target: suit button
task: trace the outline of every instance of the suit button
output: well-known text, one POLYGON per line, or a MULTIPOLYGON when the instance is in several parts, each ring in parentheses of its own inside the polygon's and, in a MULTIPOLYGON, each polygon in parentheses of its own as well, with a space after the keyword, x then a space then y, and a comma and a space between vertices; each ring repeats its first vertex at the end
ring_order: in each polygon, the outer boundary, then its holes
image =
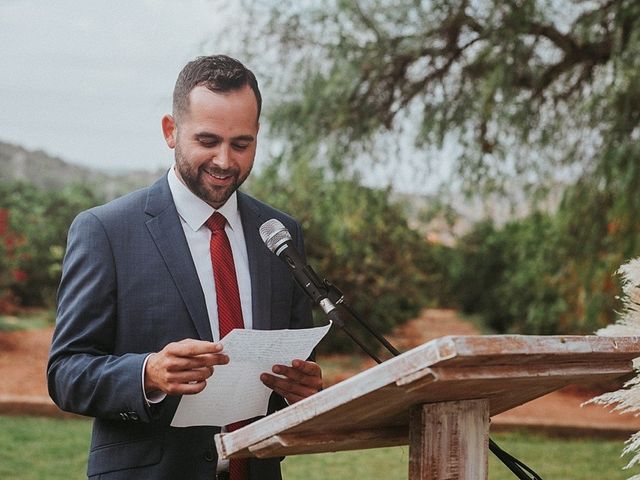
POLYGON ((125 421, 129 420, 129 417, 127 413, 126 412, 122 412, 121 411, 120 416, 123 421, 125 421))
POLYGON ((214 451, 208 450, 204 452, 204 460, 206 460, 208 462, 213 462, 215 459, 214 451))
POLYGON ((129 412, 128 416, 130 420, 135 421, 139 420, 139 417, 137 413, 135 412, 129 412))

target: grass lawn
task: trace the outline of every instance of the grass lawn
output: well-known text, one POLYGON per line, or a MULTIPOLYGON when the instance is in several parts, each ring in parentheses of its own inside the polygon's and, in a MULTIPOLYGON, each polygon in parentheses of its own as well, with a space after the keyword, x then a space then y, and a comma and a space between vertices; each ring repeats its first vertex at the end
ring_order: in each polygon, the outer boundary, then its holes
POLYGON ((23 480, 75 479, 86 478, 86 463, 91 424, 89 420, 65 420, 34 417, 0 417, 0 479, 23 480))
MULTIPOLYGON (((85 478, 86 459, 91 425, 89 420, 65 420, 31 417, 0 417, 0 479, 25 480, 68 480, 85 478)), ((492 436, 503 448, 519 458, 535 470, 546 480, 590 480, 594 479, 623 480, 640 472, 640 468, 623 471, 626 460, 619 457, 623 441, 595 440, 564 440, 522 433, 496 434, 492 436)), ((372 450, 288 457, 283 464, 285 480, 319 480, 328 478, 353 480, 364 479, 398 480, 407 478, 408 446, 372 450)), ((494 480, 504 480, 516 478, 490 454, 489 479, 494 480)))
MULTIPOLYGON (((581 440, 562 440, 522 432, 518 433, 495 434, 491 437, 504 449, 521 460, 534 470, 545 480, 624 480, 635 474, 640 473, 640 467, 629 470, 622 470, 628 459, 620 459, 623 441, 611 441, 587 439, 581 440)), ((288 480, 317 480, 329 478, 356 480, 362 479, 381 480, 407 480, 408 447, 391 448, 317 455, 288 457, 283 464, 284 477, 288 480)), ((489 454, 489 480, 512 480, 516 478, 510 471, 491 454, 489 454)))

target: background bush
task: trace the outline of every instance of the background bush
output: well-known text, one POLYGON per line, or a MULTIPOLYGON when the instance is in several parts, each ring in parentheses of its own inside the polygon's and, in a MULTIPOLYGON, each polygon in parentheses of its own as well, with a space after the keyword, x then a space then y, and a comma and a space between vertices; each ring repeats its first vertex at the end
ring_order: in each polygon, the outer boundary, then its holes
MULTIPOLYGON (((369 321, 378 331, 385 333, 417 314, 424 305, 437 303, 447 292, 446 247, 428 244, 418 232, 409 227, 407 217, 402 205, 391 201, 388 191, 364 187, 354 179, 325 180, 323 172, 302 162, 283 172, 279 169, 280 165, 276 162, 265 171, 251 180, 250 189, 256 196, 293 215, 301 222, 305 237, 306 251, 309 263, 319 275, 324 276, 343 291, 348 302, 359 315, 369 321)), ((323 348, 335 351, 352 351, 357 349, 346 336, 336 333, 323 342, 323 348)), ((375 345, 368 334, 361 332, 366 343, 375 345)), ((318 323, 325 323, 323 315, 316 310, 318 323)), ((349 323, 357 330, 357 323, 349 323)))
MULTIPOLYGON (((446 271, 443 259, 447 248, 427 244, 419 233, 410 228, 402 205, 393 203, 389 198, 389 192, 362 187, 356 180, 326 180, 320 171, 301 165, 283 176, 276 163, 251 179, 249 188, 256 196, 292 214, 302 222, 310 263, 316 270, 342 289, 353 308, 383 333, 417 314, 423 305, 436 303, 449 282, 443 281, 446 271)), ((54 306, 69 225, 77 213, 104 201, 104 196, 97 190, 80 185, 58 190, 45 190, 26 183, 0 183, 0 207, 5 223, 0 287, 4 293, 4 313, 15 311, 17 307, 54 306)), ((357 348, 343 335, 335 334, 325 344, 324 349, 352 351, 357 348)), ((370 336, 363 332, 363 341, 372 343, 370 336)), ((325 322, 317 310, 317 322, 325 322)))
POLYGON ((77 185, 58 190, 50 190, 39 188, 31 184, 19 182, 17 183, 0 183, 0 211, 4 220, 4 233, 0 232, 0 237, 4 240, 0 244, 0 293, 6 301, 0 305, 1 313, 13 312, 18 307, 52 307, 55 303, 55 297, 61 273, 61 263, 65 250, 68 227, 77 213, 101 202, 102 197, 89 187, 77 185))
MULTIPOLYGON (((619 207, 619 198, 611 190, 601 191, 592 182, 579 182, 567 189, 557 210, 552 213, 534 213, 524 218, 510 221, 499 228, 489 221, 476 224, 473 229, 459 240, 451 273, 460 306, 465 312, 479 314, 489 328, 499 333, 552 334, 589 334, 614 321, 619 302, 617 298, 620 288, 615 272, 626 259, 640 255, 638 242, 639 226, 635 214, 619 207)), ((628 200, 636 202, 640 190, 628 200)))

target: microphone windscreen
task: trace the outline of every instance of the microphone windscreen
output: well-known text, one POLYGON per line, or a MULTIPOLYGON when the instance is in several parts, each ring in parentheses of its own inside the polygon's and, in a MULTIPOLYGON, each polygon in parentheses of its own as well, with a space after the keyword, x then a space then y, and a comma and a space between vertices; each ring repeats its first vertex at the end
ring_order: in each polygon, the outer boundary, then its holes
POLYGON ((275 254, 277 249, 282 243, 293 240, 289 232, 283 224, 278 219, 270 219, 262 224, 259 229, 260 236, 265 244, 275 254))

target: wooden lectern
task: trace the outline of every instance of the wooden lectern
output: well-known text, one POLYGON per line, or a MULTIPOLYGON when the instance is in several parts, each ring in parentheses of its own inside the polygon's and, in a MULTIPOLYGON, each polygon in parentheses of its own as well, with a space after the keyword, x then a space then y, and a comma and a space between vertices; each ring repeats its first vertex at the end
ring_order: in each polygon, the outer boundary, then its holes
POLYGON ((488 479, 488 437, 490 417, 571 384, 586 384, 614 379, 633 372, 632 359, 640 356, 640 337, 552 336, 506 336, 449 336, 430 341, 271 415, 233 432, 217 435, 215 440, 219 455, 224 458, 281 456, 402 445, 409 444, 409 478, 436 480, 448 479, 475 480, 488 479))

